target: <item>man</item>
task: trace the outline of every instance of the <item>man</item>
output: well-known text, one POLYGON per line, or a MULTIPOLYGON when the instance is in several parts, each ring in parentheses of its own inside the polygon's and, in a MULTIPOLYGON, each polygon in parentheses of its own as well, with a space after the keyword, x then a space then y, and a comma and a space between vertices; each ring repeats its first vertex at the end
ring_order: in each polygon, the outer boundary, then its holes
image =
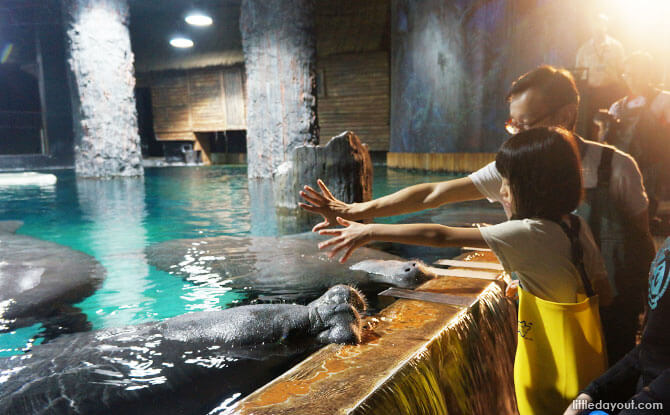
POLYGON ((637 162, 644 180, 644 184, 650 199, 650 216, 654 217, 658 200, 665 196, 664 192, 668 186, 667 164, 670 160, 670 100, 670 91, 664 91, 655 87, 653 80, 653 68, 651 55, 645 53, 636 52, 625 61, 623 77, 632 93, 612 104, 609 113, 619 120, 617 139, 612 144, 621 150, 630 154, 637 162))
MULTIPOLYGON (((631 157, 611 147, 578 138, 588 196, 580 212, 589 223, 603 253, 610 280, 617 295, 611 307, 600 307, 610 362, 615 362, 634 346, 638 315, 642 312, 647 272, 653 255, 653 243, 648 231, 647 198, 637 166, 631 157)), ((449 203, 486 198, 493 202, 502 202, 499 191, 503 180, 493 162, 467 177, 436 183, 418 184, 369 202, 346 204, 334 198, 320 180, 321 194, 307 186, 301 195, 309 204, 300 204, 303 209, 322 215, 325 220, 314 227, 315 231, 337 224, 335 218, 339 216, 349 220, 362 220, 407 213, 436 207, 449 203)), ((523 75, 513 83, 508 96, 511 117, 506 126, 507 132, 514 133, 540 126, 559 126, 573 131, 577 117, 579 96, 573 79, 569 72, 548 66, 543 66, 523 75)))
POLYGON ((593 116, 598 109, 607 108, 616 100, 625 95, 625 86, 620 78, 623 65, 624 51, 622 44, 608 34, 608 26, 609 22, 607 16, 601 14, 596 17, 592 24, 592 37, 579 48, 576 58, 576 68, 588 68, 587 88, 585 92, 586 98, 586 119, 590 123, 593 116))

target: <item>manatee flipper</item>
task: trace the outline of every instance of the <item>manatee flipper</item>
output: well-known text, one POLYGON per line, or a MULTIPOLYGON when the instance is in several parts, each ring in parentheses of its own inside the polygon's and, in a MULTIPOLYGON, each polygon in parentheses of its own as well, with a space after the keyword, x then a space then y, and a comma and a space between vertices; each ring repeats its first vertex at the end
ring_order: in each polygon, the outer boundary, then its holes
POLYGON ((54 311, 53 316, 42 319, 43 330, 38 335, 45 340, 41 344, 46 344, 62 335, 83 332, 89 332, 92 328, 92 324, 88 319, 87 315, 78 307, 68 304, 60 304, 54 311))

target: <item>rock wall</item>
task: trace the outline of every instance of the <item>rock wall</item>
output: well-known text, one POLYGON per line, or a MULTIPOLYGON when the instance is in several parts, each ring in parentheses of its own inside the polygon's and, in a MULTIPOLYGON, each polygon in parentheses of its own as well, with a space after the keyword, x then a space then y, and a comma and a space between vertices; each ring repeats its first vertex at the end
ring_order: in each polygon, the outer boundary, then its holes
POLYGON ((318 144, 318 124, 316 116, 315 66, 316 52, 314 29, 314 0, 242 0, 240 26, 245 59, 247 99, 247 148, 248 174, 250 178, 269 178, 277 167, 287 160, 294 148, 308 144, 318 144))
POLYGON ((542 64, 572 67, 579 44, 578 39, 583 27, 580 23, 587 14, 584 1, 568 0, 558 2, 538 0, 481 0, 463 1, 423 0, 393 0, 391 4, 391 126, 390 151, 397 153, 445 153, 496 152, 500 144, 508 137, 502 126, 509 115, 505 97, 511 82, 522 74, 542 64))
POLYGON ((69 48, 67 57, 71 73, 70 86, 73 104, 73 116, 75 136, 75 168, 78 176, 97 178, 119 176, 138 176, 143 174, 134 92, 135 82, 132 53, 128 25, 128 5, 126 0, 64 0, 66 34, 69 48))

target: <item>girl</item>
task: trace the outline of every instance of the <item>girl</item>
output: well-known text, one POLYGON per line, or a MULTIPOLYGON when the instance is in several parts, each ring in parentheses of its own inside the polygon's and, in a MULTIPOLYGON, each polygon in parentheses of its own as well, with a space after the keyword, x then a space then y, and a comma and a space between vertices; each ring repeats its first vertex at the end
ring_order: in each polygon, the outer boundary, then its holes
POLYGON ((346 261, 355 249, 374 240, 433 246, 470 246, 489 247, 496 255, 507 272, 518 277, 519 311, 518 345, 515 360, 515 389, 521 415, 560 413, 578 392, 605 369, 605 356, 598 310, 598 293, 605 302, 611 301, 611 292, 602 258, 586 223, 570 213, 578 206, 582 196, 581 166, 575 139, 569 131, 556 128, 536 128, 519 133, 504 143, 496 157, 496 167, 504 178, 500 193, 509 221, 494 226, 475 228, 457 228, 434 224, 361 224, 337 218, 343 228, 321 230, 320 234, 333 237, 319 244, 320 249, 331 247, 330 256, 344 251, 341 262, 346 261))

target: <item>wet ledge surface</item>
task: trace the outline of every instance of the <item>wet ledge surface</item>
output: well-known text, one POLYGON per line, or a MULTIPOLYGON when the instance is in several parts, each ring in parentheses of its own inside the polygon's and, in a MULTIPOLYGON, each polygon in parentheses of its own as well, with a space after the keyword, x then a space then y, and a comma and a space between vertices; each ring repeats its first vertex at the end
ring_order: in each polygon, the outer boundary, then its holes
MULTIPOLYGON (((468 308, 424 301, 399 299, 376 315, 366 318, 363 340, 359 345, 329 345, 312 355, 284 374, 226 410, 225 414, 365 414, 382 413, 405 393, 411 402, 403 402, 405 411, 416 413, 509 413, 513 411, 512 363, 514 350, 516 317, 514 307, 502 295, 503 280, 458 277, 441 277, 425 283, 416 290, 460 296, 474 300, 468 308)), ((498 262, 492 252, 469 252, 456 259, 478 262, 498 262)))

